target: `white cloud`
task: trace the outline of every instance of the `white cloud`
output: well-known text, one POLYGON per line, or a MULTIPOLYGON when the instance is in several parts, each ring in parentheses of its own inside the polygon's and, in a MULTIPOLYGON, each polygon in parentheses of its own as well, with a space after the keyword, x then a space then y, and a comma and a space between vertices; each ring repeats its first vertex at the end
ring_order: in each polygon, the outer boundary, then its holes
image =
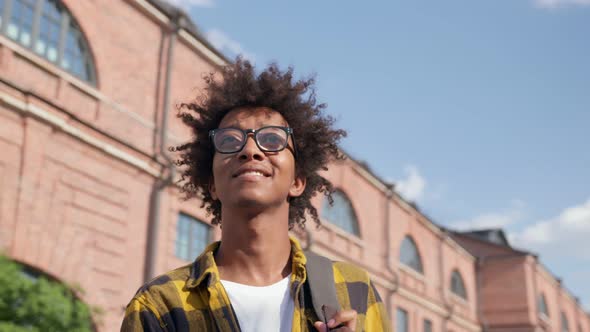
POLYGON ((184 9, 187 10, 194 6, 197 7, 213 7, 214 3, 213 0, 166 0, 171 4, 184 9))
POLYGON ((414 165, 410 165, 405 167, 406 178, 398 181, 395 188, 404 198, 411 201, 415 201, 423 197, 425 186, 426 188, 426 181, 419 172, 419 170, 414 165))
POLYGON ((590 0, 534 0, 534 3, 537 7, 547 9, 552 9, 560 7, 568 6, 581 5, 579 6, 586 5, 590 5, 590 0))
POLYGON ((549 255, 564 255, 564 257, 576 257, 590 260, 590 217, 590 198, 584 203, 578 205, 566 208, 557 216, 553 218, 536 222, 511 235, 515 245, 520 247, 529 248, 535 251, 549 255))
POLYGON ((206 32, 206 37, 213 46, 222 51, 226 51, 230 53, 235 56, 237 55, 241 55, 245 58, 253 62, 255 61, 255 55, 252 53, 246 51, 240 43, 236 41, 231 38, 224 32, 218 29, 212 29, 206 32))
POLYGON ((523 218, 525 204, 520 200, 513 200, 510 207, 500 212, 493 212, 481 214, 470 219, 456 221, 449 224, 451 228, 463 231, 476 229, 497 228, 504 228, 517 222, 523 218))

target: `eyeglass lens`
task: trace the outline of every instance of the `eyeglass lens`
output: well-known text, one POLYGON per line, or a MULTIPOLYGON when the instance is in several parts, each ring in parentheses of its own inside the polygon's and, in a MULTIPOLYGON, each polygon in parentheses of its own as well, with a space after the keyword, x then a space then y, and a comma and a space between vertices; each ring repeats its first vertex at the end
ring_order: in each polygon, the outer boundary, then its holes
MULTIPOLYGON (((214 137, 214 143, 217 150, 223 153, 233 153, 241 150, 246 143, 247 137, 245 132, 236 128, 225 128, 216 131, 214 137)), ((264 127, 255 132, 255 139, 258 145, 262 150, 272 152, 281 150, 285 148, 287 144, 288 136, 287 132, 283 128, 277 127, 264 127)))

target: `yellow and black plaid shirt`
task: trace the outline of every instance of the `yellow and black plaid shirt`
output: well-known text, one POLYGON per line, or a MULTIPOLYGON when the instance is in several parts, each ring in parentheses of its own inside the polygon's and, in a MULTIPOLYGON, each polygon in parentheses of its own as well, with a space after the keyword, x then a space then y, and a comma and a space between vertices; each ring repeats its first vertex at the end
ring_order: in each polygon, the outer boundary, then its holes
MULTIPOLYGON (((240 331, 239 324, 231 306, 229 298, 220 281, 218 270, 214 260, 213 254, 219 246, 219 241, 208 246, 193 264, 181 267, 156 278, 140 288, 127 307, 121 330, 125 332, 148 331, 240 331)), ((333 262, 334 278, 338 299, 343 309, 355 309, 358 314, 356 331, 392 331, 383 304, 367 273, 363 270, 348 263, 333 262)), ((318 319, 313 309, 309 288, 306 283, 306 258, 296 239, 291 239, 293 268, 290 281, 290 289, 295 303, 292 332, 306 332, 316 331, 312 324, 318 319)))

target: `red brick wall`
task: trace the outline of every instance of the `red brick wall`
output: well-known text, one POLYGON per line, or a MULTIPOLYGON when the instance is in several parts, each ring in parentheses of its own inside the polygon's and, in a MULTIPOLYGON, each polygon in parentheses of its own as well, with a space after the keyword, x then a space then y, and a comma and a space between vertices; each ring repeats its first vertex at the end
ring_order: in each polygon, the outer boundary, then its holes
MULTIPOLYGON (((134 158, 156 172, 160 169, 153 161, 155 129, 162 111, 164 68, 167 42, 161 24, 138 9, 134 1, 63 1, 85 34, 94 57, 98 83, 96 87, 84 83, 0 35, 0 74, 9 84, 0 83, 0 95, 10 101, 0 103, 0 216, 0 248, 16 259, 67 283, 78 284, 86 291, 85 301, 104 310, 105 314, 99 317, 101 331, 117 331, 123 314, 123 308, 143 281, 143 273, 149 198, 154 176, 113 155, 81 140, 81 135, 92 142, 96 141, 124 156, 134 158), (52 117, 54 121, 34 118, 23 103, 37 106, 43 116, 52 117)), ((212 70, 213 66, 201 56, 189 50, 188 44, 180 39, 176 44, 172 80, 172 98, 186 98, 200 83, 200 73, 212 70)), ((168 240, 174 236, 178 210, 199 215, 194 203, 179 203, 177 191, 173 190, 164 194, 159 251, 171 253, 168 240)), ((161 272, 179 264, 167 255, 158 255, 157 270, 161 272)), ((187 137, 186 133, 178 130, 173 135, 187 137)), ((174 111, 169 115, 177 123, 174 111)))
POLYGON ((514 326, 525 325, 530 322, 528 320, 529 310, 527 297, 526 282, 524 263, 526 256, 499 256, 487 258, 480 270, 481 274, 480 295, 482 298, 482 311, 486 322, 492 327, 514 326))

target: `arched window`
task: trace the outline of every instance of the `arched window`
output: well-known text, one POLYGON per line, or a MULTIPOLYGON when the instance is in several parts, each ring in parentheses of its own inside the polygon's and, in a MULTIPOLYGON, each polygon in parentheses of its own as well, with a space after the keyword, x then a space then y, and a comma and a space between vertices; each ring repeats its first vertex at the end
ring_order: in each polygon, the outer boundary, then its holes
POLYGON ((211 236, 211 227, 207 224, 186 214, 180 213, 177 221, 175 251, 177 257, 186 261, 193 261, 206 247, 209 244, 211 236))
POLYGON ((454 270, 452 273, 451 278, 451 291, 456 295, 464 299, 467 299, 467 295, 466 290, 463 279, 461 275, 458 270, 454 270))
POLYGON ((544 294, 540 294, 538 298, 538 312, 541 314, 547 316, 545 317, 549 317, 549 314, 546 301, 544 294))
POLYGON ((359 228, 357 218, 351 203, 347 196, 341 191, 337 191, 332 194, 334 202, 331 206, 326 198, 324 201, 322 211, 322 217, 328 221, 349 233, 360 237, 359 228))
POLYGON ((403 241, 401 245, 400 252, 400 262, 405 265, 411 268, 420 273, 423 273, 423 268, 421 259, 418 250, 414 241, 410 236, 406 236, 403 241))
POLYGON ((0 0, 0 32, 5 35, 77 77, 94 85, 96 84, 96 80, 93 63, 90 56, 88 44, 75 21, 59 0, 0 0))
POLYGON ((561 320, 562 332, 569 332, 569 326, 567 318, 564 312, 561 312, 561 320))

